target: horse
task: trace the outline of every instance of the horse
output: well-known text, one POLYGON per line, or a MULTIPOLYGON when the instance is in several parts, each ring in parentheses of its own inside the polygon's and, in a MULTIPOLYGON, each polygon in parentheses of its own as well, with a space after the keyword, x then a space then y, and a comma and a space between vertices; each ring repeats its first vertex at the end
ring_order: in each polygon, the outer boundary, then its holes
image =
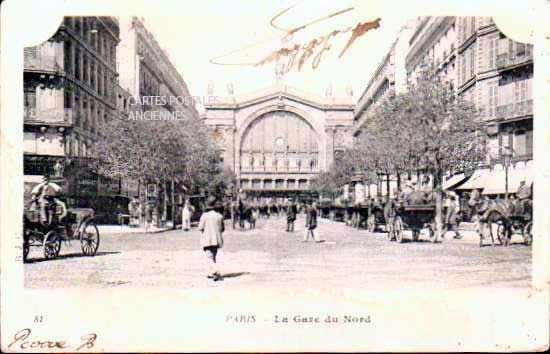
POLYGON ((485 227, 489 229, 489 234, 491 238, 492 246, 494 246, 494 240, 492 226, 495 223, 500 225, 503 231, 502 235, 497 235, 500 243, 507 246, 512 233, 512 224, 511 217, 515 215, 524 215, 532 213, 532 208, 530 203, 525 203, 525 206, 520 202, 513 199, 505 199, 489 200, 485 199, 477 203, 474 208, 479 218, 478 221, 478 232, 480 236, 480 248, 483 244, 484 232, 485 227))

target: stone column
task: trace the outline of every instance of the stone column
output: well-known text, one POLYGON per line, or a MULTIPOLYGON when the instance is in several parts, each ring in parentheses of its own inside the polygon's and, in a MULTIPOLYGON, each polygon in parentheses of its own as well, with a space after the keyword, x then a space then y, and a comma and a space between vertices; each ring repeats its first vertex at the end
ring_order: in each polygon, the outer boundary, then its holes
POLYGON ((334 136, 336 131, 334 127, 326 127, 325 130, 326 143, 325 150, 326 155, 325 158, 325 163, 324 170, 328 170, 329 166, 333 163, 334 159, 334 136))
POLYGON ((71 68, 65 68, 66 73, 68 70, 74 77, 75 73, 75 48, 77 44, 77 42, 73 40, 71 42, 70 50, 71 62, 69 63, 70 67, 71 68))
POLYGON ((231 126, 227 126, 223 128, 224 138, 224 150, 225 148, 224 164, 225 166, 235 170, 236 173, 240 168, 240 163, 236 160, 235 151, 237 147, 235 145, 235 129, 231 126))

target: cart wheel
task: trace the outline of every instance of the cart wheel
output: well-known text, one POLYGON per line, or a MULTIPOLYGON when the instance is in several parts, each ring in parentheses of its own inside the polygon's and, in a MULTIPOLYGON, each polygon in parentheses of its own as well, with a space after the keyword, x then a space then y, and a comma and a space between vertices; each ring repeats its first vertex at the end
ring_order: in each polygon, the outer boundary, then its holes
POLYGON ((390 219, 385 221, 386 222, 385 226, 385 230, 387 233, 387 237, 389 241, 393 241, 395 240, 393 226, 393 219, 390 219))
POLYGON ((525 245, 529 246, 532 242, 532 222, 528 222, 524 227, 522 231, 522 235, 524 239, 525 245))
MULTIPOLYGON (((506 231, 504 225, 501 223, 499 223, 497 229, 497 238, 501 246, 502 245, 504 244, 507 245, 506 240, 506 231)), ((488 227, 492 227, 490 223, 488 227)))
POLYGON ((402 243, 403 241, 403 225, 400 217, 396 217, 394 221, 393 227, 395 236, 397 242, 402 243))
POLYGON ((27 241, 24 241, 23 244, 23 262, 25 262, 27 260, 30 249, 30 247, 27 241))
POLYGON ((61 247, 61 238, 55 229, 47 233, 44 238, 43 244, 44 250, 44 255, 46 259, 52 259, 56 258, 59 254, 61 247))
POLYGON ((375 231, 376 225, 376 220, 374 215, 370 215, 367 220, 367 230, 372 233, 375 231))
POLYGON ((87 256, 94 256, 96 253, 99 246, 99 242, 100 240, 99 236, 99 232, 95 223, 91 222, 85 225, 82 231, 80 236, 81 246, 82 252, 87 256))

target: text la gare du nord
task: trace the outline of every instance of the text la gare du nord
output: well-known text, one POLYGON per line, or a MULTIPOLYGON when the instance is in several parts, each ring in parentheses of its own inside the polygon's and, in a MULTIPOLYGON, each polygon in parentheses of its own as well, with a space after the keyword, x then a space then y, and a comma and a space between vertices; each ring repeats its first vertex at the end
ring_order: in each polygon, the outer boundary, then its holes
MULTIPOLYGON (((366 324, 371 323, 371 314, 366 315, 345 315, 339 316, 335 315, 315 316, 293 315, 274 315, 272 319, 273 323, 315 323, 350 323, 357 324, 362 323, 366 324)), ((257 319, 257 315, 226 315, 226 322, 243 323, 255 323, 257 319)))

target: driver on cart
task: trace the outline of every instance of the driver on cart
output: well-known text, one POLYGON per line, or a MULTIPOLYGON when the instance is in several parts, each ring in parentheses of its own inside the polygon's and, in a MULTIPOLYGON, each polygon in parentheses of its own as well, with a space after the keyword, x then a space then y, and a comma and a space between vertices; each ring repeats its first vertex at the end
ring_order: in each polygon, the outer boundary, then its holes
POLYGON ((43 182, 35 187, 32 192, 31 209, 35 211, 38 206, 40 213, 40 224, 43 226, 49 226, 54 225, 65 217, 67 213, 66 204, 56 197, 61 192, 61 188, 56 184, 50 182, 49 175, 45 174, 43 178, 43 182), (57 211, 58 206, 61 210, 61 215, 57 221, 57 211))
POLYGON ((527 208, 526 208, 529 204, 531 202, 532 194, 532 190, 531 186, 526 185, 525 180, 522 180, 518 189, 517 194, 516 192, 518 202, 517 203, 516 209, 518 212, 518 214, 524 214, 527 208))

